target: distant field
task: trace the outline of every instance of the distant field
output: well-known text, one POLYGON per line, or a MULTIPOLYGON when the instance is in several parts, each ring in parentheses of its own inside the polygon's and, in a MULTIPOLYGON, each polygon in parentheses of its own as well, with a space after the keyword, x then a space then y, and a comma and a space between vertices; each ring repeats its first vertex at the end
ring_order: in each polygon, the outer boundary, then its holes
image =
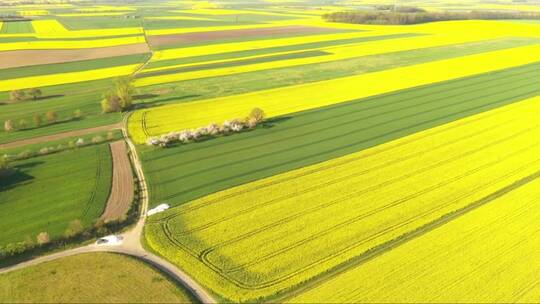
POLYGON ((35 240, 38 233, 46 231, 52 238, 62 235, 68 226, 69 222, 78 219, 85 226, 91 225, 103 212, 110 190, 112 171, 112 165, 109 147, 105 144, 14 162, 13 167, 17 170, 7 179, 1 179, 0 185, 0 245, 22 241, 28 238, 35 240))
POLYGON ((219 192, 173 209, 149 219, 146 237, 150 246, 189 271, 197 273, 200 280, 209 287, 233 301, 247 301, 262 296, 270 296, 360 256, 371 249, 382 246, 409 232, 419 229, 444 216, 497 193, 501 189, 540 170, 540 124, 532 118, 540 114, 539 98, 533 98, 527 101, 461 120, 406 137, 366 150, 219 192))
POLYGON ((19 21, 15 22, 3 22, 1 25, 0 30, 0 34, 18 34, 33 33, 34 31, 32 24, 30 21, 19 21))
POLYGON ((174 283, 161 273, 149 266, 132 258, 114 254, 104 253, 92 253, 63 258, 61 259, 5 274, 0 274, 0 303, 42 303, 47 302, 56 303, 197 303, 188 292, 174 283))

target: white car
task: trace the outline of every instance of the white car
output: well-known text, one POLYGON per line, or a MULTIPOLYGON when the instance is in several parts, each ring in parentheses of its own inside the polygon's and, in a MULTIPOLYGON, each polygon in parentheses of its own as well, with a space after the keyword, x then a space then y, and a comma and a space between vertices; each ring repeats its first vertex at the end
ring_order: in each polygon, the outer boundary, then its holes
POLYGON ((108 236, 100 238, 96 241, 96 245, 107 245, 112 246, 121 245, 122 243, 123 237, 121 236, 111 235, 109 236, 108 236))

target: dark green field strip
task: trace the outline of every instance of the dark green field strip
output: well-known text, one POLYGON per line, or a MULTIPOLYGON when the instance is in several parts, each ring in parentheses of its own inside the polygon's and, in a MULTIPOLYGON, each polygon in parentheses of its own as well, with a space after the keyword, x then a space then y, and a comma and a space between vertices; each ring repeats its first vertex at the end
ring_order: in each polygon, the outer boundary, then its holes
POLYGON ((34 31, 31 21, 16 21, 12 22, 3 22, 0 30, 0 34, 18 34, 33 33, 34 31))
POLYGON ((38 41, 39 39, 35 37, 0 37, 0 43, 6 43, 21 42, 38 41))
POLYGON ((330 53, 318 50, 311 51, 299 52, 277 55, 266 56, 255 58, 239 60, 209 64, 203 64, 173 69, 164 70, 139 74, 135 77, 140 78, 186 72, 205 70, 239 66, 246 65, 286 60, 315 57, 329 55, 330 53))
POLYGON ((35 240, 37 234, 44 231, 49 233, 52 238, 62 235, 71 220, 82 220, 83 225, 88 226, 99 217, 107 201, 112 177, 112 163, 108 145, 104 144, 46 156, 39 157, 13 163, 17 171, 7 179, 0 180, 0 245, 22 241, 27 237, 35 240))
POLYGON ((63 73, 83 71, 127 65, 142 63, 148 58, 149 54, 136 54, 132 55, 129 55, 114 57, 87 60, 71 62, 37 65, 22 67, 18 67, 6 69, 0 69, 0 80, 4 80, 25 77, 44 75, 63 73))
POLYGON ((540 75, 540 63, 501 71, 387 94, 272 119, 271 126, 236 135, 168 149, 143 148, 143 159, 153 206, 164 202, 177 205, 220 190, 355 152, 433 127, 528 98, 540 94, 540 83, 536 80, 540 75))
POLYGON ((162 88, 174 92, 147 101, 155 105, 188 101, 243 93, 310 82, 325 80, 371 72, 434 61, 464 56, 539 43, 540 39, 510 38, 437 47, 359 57, 350 59, 266 70, 215 77, 205 78, 153 86, 143 89, 152 92, 162 88))
POLYGON ((172 65, 187 64, 216 60, 235 59, 249 56, 266 55, 281 52, 304 51, 326 47, 337 46, 346 44, 361 43, 383 40, 420 36, 420 34, 414 34, 396 34, 376 36, 366 37, 361 37, 345 39, 308 43, 284 46, 276 47, 272 47, 260 49, 231 52, 217 54, 196 56, 191 57, 167 60, 152 62, 147 65, 146 68, 152 68, 163 67, 172 65))

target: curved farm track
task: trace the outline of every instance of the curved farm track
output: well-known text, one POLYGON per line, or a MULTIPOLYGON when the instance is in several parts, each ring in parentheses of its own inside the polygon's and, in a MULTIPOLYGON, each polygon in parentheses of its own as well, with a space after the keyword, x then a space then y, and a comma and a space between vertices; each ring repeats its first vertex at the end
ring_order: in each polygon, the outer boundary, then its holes
POLYGON ((125 142, 122 140, 110 144, 113 162, 113 175, 111 192, 107 202, 106 209, 100 218, 105 221, 109 221, 117 219, 125 215, 128 211, 134 198, 134 189, 133 174, 125 142))

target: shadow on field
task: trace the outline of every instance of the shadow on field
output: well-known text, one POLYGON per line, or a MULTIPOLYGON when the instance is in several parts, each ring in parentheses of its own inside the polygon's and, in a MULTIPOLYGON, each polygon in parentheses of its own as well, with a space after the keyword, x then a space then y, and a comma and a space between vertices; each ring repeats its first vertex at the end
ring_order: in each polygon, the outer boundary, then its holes
MULTIPOLYGON (((191 98, 195 98, 200 96, 202 95, 187 95, 183 96, 177 97, 172 97, 154 100, 155 101, 143 102, 135 104, 135 109, 148 108, 158 106, 171 103, 174 101, 180 101, 191 98)), ((146 94, 149 95, 151 94, 146 94)))
POLYGON ((22 165, 15 166, 15 168, 10 169, 0 180, 0 192, 8 190, 15 188, 19 184, 32 180, 34 177, 22 171, 22 169, 26 169, 34 167, 44 163, 45 162, 40 162, 36 161, 36 162, 27 163, 22 165))
POLYGON ((293 118, 294 117, 288 116, 282 116, 278 117, 270 118, 264 121, 261 126, 263 127, 261 128, 271 128, 278 124, 289 120, 293 118))

